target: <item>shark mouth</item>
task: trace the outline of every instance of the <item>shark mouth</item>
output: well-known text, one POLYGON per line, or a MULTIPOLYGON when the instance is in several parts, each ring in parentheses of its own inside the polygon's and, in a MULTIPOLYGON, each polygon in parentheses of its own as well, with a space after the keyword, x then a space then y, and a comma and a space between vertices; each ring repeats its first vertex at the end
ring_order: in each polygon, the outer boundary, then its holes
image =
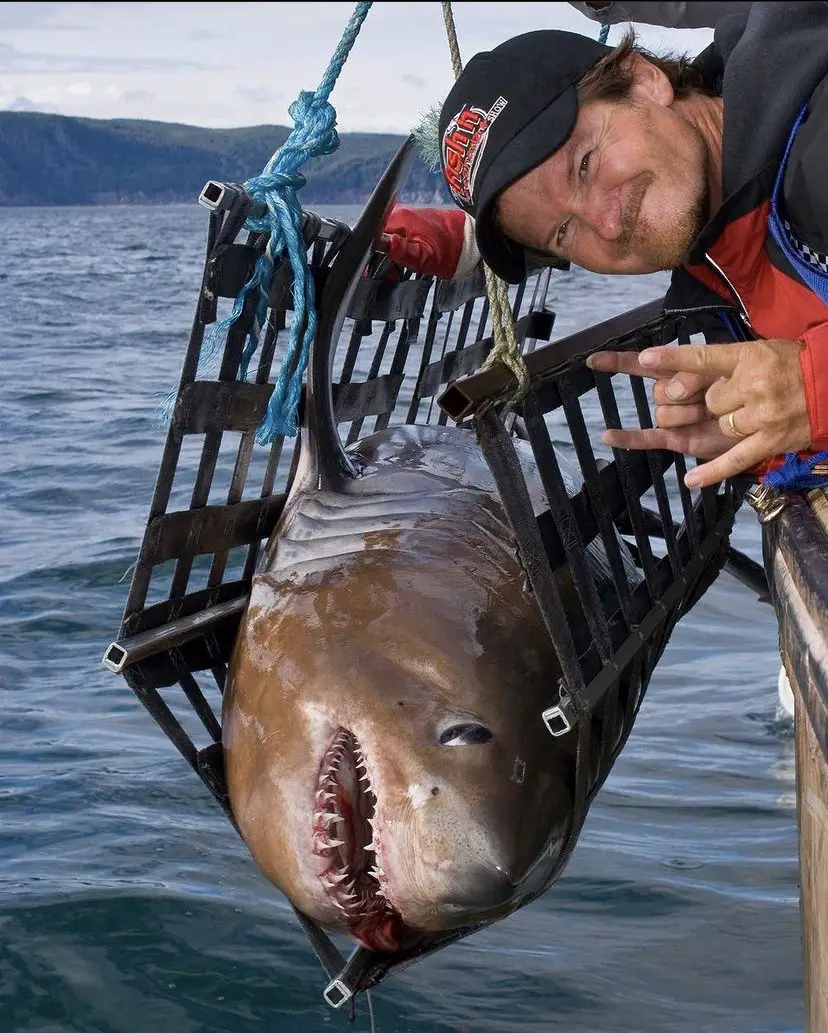
POLYGON ((385 879, 378 857, 374 829, 376 800, 359 743, 350 731, 340 727, 322 761, 316 793, 316 805, 313 824, 314 853, 328 863, 320 878, 328 898, 343 915, 353 935, 371 950, 393 951, 399 948, 404 931, 402 918, 381 890, 385 879))

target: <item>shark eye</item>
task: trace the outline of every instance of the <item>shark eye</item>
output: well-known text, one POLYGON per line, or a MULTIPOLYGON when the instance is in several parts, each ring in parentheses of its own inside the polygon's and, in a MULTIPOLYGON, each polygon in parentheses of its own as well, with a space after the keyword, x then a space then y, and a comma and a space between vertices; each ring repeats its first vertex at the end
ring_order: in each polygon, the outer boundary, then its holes
POLYGON ((452 746, 478 745, 488 743, 492 738, 492 732, 483 725, 475 723, 460 723, 448 727, 439 734, 439 745, 452 746))

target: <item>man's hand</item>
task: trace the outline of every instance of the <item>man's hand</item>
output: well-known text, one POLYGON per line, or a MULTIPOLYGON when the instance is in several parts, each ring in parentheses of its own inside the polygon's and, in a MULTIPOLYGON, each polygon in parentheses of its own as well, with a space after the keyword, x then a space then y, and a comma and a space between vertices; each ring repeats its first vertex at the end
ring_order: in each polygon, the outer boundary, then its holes
POLYGON ((786 452, 805 450, 811 445, 811 433, 799 360, 802 342, 786 340, 760 340, 722 345, 686 345, 651 348, 639 353, 598 352, 587 361, 591 368, 607 372, 624 372, 656 379, 653 394, 657 427, 651 430, 606 431, 601 439, 612 447, 634 449, 664 449, 713 460, 688 472, 685 480, 689 488, 710 485, 750 469, 761 461, 786 452))

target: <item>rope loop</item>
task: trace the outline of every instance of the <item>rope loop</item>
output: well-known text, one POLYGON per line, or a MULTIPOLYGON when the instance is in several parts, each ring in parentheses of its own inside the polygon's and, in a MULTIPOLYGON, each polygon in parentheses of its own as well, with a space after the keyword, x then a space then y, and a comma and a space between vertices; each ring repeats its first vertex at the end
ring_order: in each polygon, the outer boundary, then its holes
MULTIPOLYGON (((293 273, 294 310, 288 341, 265 416, 255 434, 259 444, 269 444, 277 436, 295 437, 297 430, 297 414, 303 378, 317 325, 313 277, 309 271, 306 245, 302 235, 303 213, 297 194, 307 181, 299 170, 308 159, 332 154, 339 145, 335 109, 328 100, 372 3, 358 2, 316 91, 302 91, 287 110, 295 125, 285 142, 271 157, 260 174, 244 182, 245 190, 267 210, 262 215, 246 220, 245 227, 252 232, 269 233, 268 245, 258 260, 251 277, 238 294, 230 313, 215 324, 204 342, 197 375, 207 376, 216 372, 220 362, 220 345, 242 312, 247 298, 253 291, 257 294, 255 314, 239 365, 238 380, 247 380, 251 360, 258 346, 269 308, 268 295, 277 263, 287 258, 293 273)), ((172 394, 161 411, 169 418, 176 397, 172 394)))
MULTIPOLYGON (((514 320, 507 285, 484 263, 485 278, 491 314, 494 345, 481 367, 482 371, 497 363, 505 364, 517 381, 517 390, 506 395, 502 401, 516 402, 528 391, 530 378, 516 338, 514 320)), ((459 78, 463 68, 453 15, 451 2, 444 0, 442 7, 452 65, 455 78, 459 78)))

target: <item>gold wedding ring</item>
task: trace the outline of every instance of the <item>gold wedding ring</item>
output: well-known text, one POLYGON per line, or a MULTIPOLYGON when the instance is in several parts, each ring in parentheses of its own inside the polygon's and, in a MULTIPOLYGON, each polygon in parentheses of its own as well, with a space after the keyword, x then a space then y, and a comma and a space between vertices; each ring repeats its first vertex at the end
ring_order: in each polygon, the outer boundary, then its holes
POLYGON ((734 419, 735 411, 731 411, 727 413, 726 421, 732 435, 733 436, 740 439, 745 437, 746 435, 738 430, 735 426, 734 419))

